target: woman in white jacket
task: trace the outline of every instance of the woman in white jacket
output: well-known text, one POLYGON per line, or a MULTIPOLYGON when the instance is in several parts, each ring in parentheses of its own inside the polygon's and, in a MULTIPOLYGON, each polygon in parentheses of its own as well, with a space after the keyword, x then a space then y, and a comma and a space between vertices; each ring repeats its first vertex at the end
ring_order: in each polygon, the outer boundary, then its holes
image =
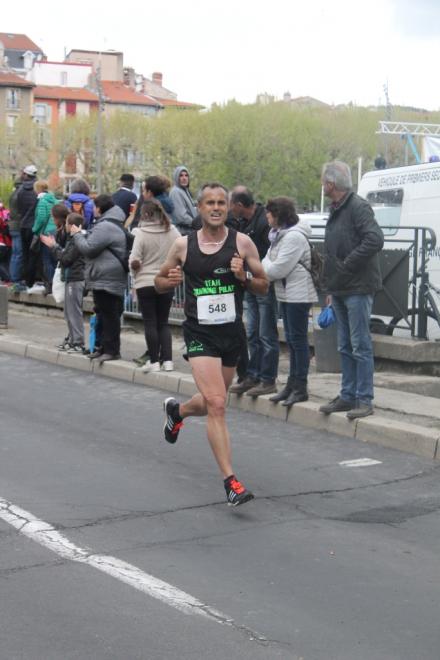
POLYGON ((269 400, 276 402, 282 401, 282 405, 289 406, 297 402, 308 400, 307 383, 309 366, 308 324, 309 314, 312 303, 317 302, 318 298, 310 273, 311 261, 311 253, 308 239, 311 235, 311 229, 308 223, 299 220, 293 200, 287 197, 277 197, 267 201, 266 212, 271 229, 269 239, 271 244, 267 254, 262 263, 269 280, 275 283, 275 294, 280 306, 286 339, 290 355, 290 364, 288 381, 284 389, 269 400))
POLYGON ((172 337, 168 319, 174 292, 162 294, 157 293, 154 286, 154 279, 165 260, 171 246, 180 235, 177 229, 173 226, 159 201, 151 199, 143 203, 141 209, 141 219, 138 227, 133 231, 135 238, 129 261, 133 282, 144 323, 146 343, 150 359, 141 370, 146 371, 160 371, 160 359, 166 372, 173 370, 172 353, 172 337))

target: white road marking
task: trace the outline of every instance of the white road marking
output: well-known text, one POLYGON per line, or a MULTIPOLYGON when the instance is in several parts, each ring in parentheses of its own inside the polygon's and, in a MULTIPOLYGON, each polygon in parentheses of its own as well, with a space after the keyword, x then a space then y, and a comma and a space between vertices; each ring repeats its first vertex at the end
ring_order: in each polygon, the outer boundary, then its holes
POLYGON ((381 464, 382 462, 374 459, 366 458, 360 458, 362 459, 349 460, 340 462, 339 465, 343 467, 366 467, 374 465, 381 464))
MULTIPOLYGON (((188 594, 171 585, 144 572, 135 566, 111 556, 95 554, 86 549, 77 546, 61 534, 51 525, 37 518, 32 514, 16 506, 0 497, 0 518, 12 526, 19 532, 65 559, 83 563, 93 567, 176 609, 185 614, 196 614, 223 624, 234 625, 233 620, 188 594)), ((264 636, 255 636, 259 639, 264 639, 264 636)))

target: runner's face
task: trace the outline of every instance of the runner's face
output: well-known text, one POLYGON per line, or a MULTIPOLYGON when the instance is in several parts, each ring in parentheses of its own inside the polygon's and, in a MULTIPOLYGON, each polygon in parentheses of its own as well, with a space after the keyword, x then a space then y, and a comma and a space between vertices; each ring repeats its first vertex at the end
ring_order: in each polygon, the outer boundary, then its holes
POLYGON ((227 219, 228 205, 227 193, 221 188, 205 189, 205 190, 202 198, 198 205, 199 212, 203 222, 206 226, 213 228, 224 225, 227 219))

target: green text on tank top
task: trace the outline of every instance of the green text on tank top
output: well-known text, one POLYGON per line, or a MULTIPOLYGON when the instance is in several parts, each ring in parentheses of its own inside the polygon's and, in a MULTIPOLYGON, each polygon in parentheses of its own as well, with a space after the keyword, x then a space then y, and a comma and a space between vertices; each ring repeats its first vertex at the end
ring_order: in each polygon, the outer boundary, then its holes
POLYGON ((192 318, 202 325, 220 325, 234 322, 241 318, 242 312, 243 288, 230 269, 231 258, 238 253, 236 241, 237 232, 230 228, 225 243, 217 252, 208 255, 201 251, 198 242, 197 232, 193 232, 188 237, 187 255, 183 269, 185 276, 185 313, 188 318, 192 318))

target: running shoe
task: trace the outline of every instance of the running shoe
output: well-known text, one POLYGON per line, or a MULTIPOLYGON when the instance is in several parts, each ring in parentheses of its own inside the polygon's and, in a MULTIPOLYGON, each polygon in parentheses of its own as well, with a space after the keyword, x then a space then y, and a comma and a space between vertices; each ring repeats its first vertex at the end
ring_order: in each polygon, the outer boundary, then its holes
POLYGON ((234 475, 232 475, 224 481, 224 485, 229 506, 237 506, 245 503, 253 499, 254 497, 253 493, 245 489, 245 487, 238 481, 234 475))
POLYGON ((74 344, 69 348, 67 349, 67 353, 72 354, 76 354, 85 355, 86 351, 83 345, 79 344, 74 344))
POLYGON ((180 430, 183 426, 183 420, 179 413, 179 403, 175 398, 171 397, 164 400, 163 406, 166 416, 164 427, 164 434, 166 441, 172 444, 176 442, 180 430))
POLYGON ((66 337, 61 343, 56 346, 56 348, 60 351, 66 351, 72 348, 72 345, 69 340, 69 337, 66 337))

